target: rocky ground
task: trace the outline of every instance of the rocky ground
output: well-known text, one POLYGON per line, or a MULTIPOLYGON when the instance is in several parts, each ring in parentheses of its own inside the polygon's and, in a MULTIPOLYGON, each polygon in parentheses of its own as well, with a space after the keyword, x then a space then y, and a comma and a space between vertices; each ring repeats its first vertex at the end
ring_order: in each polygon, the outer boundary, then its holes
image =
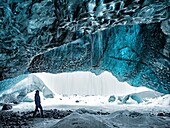
MULTIPOLYGON (((17 111, 19 112, 7 111, 0 111, 0 127, 6 127, 4 128, 11 127, 27 127, 25 126, 29 127, 33 127, 32 126, 34 122, 34 119, 39 118, 41 118, 39 113, 38 112, 35 118, 33 118, 33 111, 21 112, 17 111)), ((69 110, 67 111, 62 111, 55 109, 53 110, 44 110, 44 117, 42 118, 46 118, 51 119, 51 118, 56 119, 60 119, 66 116, 71 114, 73 112, 69 110)))
MULTIPOLYGON (((45 121, 54 119, 58 119, 59 120, 71 114, 74 111, 68 110, 62 110, 53 109, 49 110, 43 110, 44 114, 43 119, 38 112, 35 118, 33 118, 33 111, 20 112, 8 111, 10 110, 6 111, 1 110, 0 113, 0 128, 2 127, 5 128, 22 128, 22 127, 26 128, 33 127, 34 124, 42 121, 42 120, 45 121)), ((85 109, 78 109, 77 112, 81 114, 83 113, 87 113, 95 115, 107 115, 111 113, 105 112, 99 112, 89 111, 85 109)))
MULTIPOLYGON (((56 123, 62 119, 63 118, 73 113, 73 111, 69 110, 61 110, 53 109, 49 110, 44 110, 44 116, 42 119, 39 112, 36 116, 37 117, 33 118, 33 111, 21 112, 7 111, 0 111, 0 128, 24 128, 39 127, 43 127, 45 121, 45 123, 47 123, 51 124, 52 121, 56 123)), ((111 113, 106 112, 102 112, 96 111, 98 112, 92 111, 91 111, 84 109, 79 109, 75 111, 80 114, 82 114, 87 113, 93 115, 108 115, 111 113)), ((170 117, 170 113, 159 113, 156 115, 151 114, 151 116, 157 116, 159 118, 168 118, 170 117)))
MULTIPOLYGON (((7 104, 6 107, 4 107, 5 105, 4 104, 0 104, 1 107, 7 109, 5 110, 0 110, 0 128, 57 128, 64 128, 65 125, 69 126, 71 124, 75 124, 74 121, 78 122, 82 122, 83 120, 84 125, 80 126, 83 128, 86 126, 86 123, 91 122, 91 119, 95 119, 93 123, 94 124, 99 124, 104 121, 108 122, 110 124, 115 123, 114 125, 118 126, 117 127, 121 126, 130 127, 131 125, 140 126, 139 121, 143 127, 143 122, 147 123, 146 127, 150 125, 161 127, 165 127, 169 128, 170 120, 170 112, 168 111, 157 111, 153 110, 153 111, 142 112, 123 110, 119 110, 112 113, 111 111, 109 112, 104 111, 95 109, 89 109, 85 108, 73 109, 71 108, 66 110, 56 109, 44 110, 43 112, 44 114, 42 118, 39 111, 36 115, 33 119, 33 113, 34 111, 27 110, 23 108, 23 110, 18 109, 17 111, 13 109, 11 104, 7 104), (10 110, 8 110, 8 105, 10 110), (74 118, 76 120, 71 120, 74 118), (101 117, 102 118, 97 118, 97 117, 101 117), (101 119, 100 121, 97 119, 101 119), (65 124, 68 123, 69 121, 69 124, 65 124), (118 121, 117 123, 115 122, 118 121), (133 122, 136 121, 138 122, 133 122)), ((88 126, 88 127, 92 128, 96 126, 88 126)), ((75 125, 71 126, 74 128, 77 126, 75 125)), ((106 127, 101 127, 104 128, 106 127)))

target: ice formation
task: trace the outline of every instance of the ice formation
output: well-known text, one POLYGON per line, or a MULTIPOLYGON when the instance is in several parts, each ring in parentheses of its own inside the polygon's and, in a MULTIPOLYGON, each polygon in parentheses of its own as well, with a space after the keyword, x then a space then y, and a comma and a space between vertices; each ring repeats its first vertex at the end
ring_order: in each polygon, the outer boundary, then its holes
POLYGON ((163 93, 170 93, 170 41, 170 23, 169 14, 170 0, 133 0, 135 1, 129 0, 77 0, 33 0, 1 0, 0 5, 0 79, 2 80, 21 75, 28 72, 46 72, 55 73, 79 71, 90 71, 99 74, 105 71, 111 72, 119 81, 126 81, 133 86, 145 86, 163 93))
MULTIPOLYGON (((28 102, 33 102, 34 97, 31 97, 31 98, 26 95, 36 90, 38 90, 42 92, 44 97, 47 98, 53 98, 54 94, 42 81, 42 80, 37 77, 36 76, 32 74, 33 75, 27 75, 29 76, 15 84, 11 84, 9 88, 8 89, 1 87, 0 90, 1 90, 0 97, 0 102, 7 103, 11 103, 28 102)), ((5 82, 9 83, 9 81, 6 81, 1 84, 1 85, 5 85, 7 83, 5 82)), ((20 76, 21 78, 24 76, 20 76)), ((12 79, 11 81, 13 81, 12 79)))
POLYGON ((108 101, 110 102, 114 102, 116 99, 117 98, 113 95, 109 97, 108 101))

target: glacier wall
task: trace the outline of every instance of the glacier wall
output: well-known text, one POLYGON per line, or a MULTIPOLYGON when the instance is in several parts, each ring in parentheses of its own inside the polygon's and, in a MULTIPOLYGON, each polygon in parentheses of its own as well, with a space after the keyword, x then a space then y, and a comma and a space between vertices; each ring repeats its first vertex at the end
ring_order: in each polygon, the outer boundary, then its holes
POLYGON ((137 86, 145 86, 158 91, 166 93, 169 93, 169 87, 170 83, 169 79, 170 73, 170 65, 169 58, 164 56, 161 52, 166 41, 166 36, 162 32, 159 24, 152 24, 148 25, 139 25, 121 26, 117 26, 113 28, 100 32, 94 34, 88 35, 80 39, 56 48, 34 58, 28 70, 31 72, 44 72, 59 73, 63 72, 84 71, 90 71, 96 74, 100 74, 101 72, 106 71, 110 72, 117 77, 119 81, 127 81, 130 85, 137 86))
POLYGON ((145 86, 164 93, 170 93, 170 41, 170 21, 169 16, 170 4, 169 0, 114 0, 52 0, 7 0, 9 1, 3 0, 0 3, 0 78, 1 80, 13 77, 29 72, 46 72, 55 73, 79 71, 90 71, 99 74, 105 71, 111 72, 120 81, 126 81, 133 86, 145 86))

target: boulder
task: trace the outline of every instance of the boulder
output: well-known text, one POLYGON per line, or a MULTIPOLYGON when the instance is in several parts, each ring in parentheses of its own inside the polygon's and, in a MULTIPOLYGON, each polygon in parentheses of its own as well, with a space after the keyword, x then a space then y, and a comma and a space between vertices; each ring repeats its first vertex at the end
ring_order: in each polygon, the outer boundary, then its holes
POLYGON ((12 109, 12 105, 10 104, 4 104, 2 108, 2 110, 8 110, 12 109))

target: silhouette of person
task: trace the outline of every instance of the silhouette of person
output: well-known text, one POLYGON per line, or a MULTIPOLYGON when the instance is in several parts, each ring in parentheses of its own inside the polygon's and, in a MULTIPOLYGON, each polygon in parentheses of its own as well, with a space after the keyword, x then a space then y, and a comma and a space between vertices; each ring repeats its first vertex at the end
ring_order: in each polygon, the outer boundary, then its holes
POLYGON ((35 106, 36 104, 35 110, 33 116, 34 118, 36 114, 36 113, 38 110, 39 107, 41 113, 41 117, 43 117, 43 110, 41 104, 39 93, 38 89, 37 91, 36 89, 35 98, 35 106))

